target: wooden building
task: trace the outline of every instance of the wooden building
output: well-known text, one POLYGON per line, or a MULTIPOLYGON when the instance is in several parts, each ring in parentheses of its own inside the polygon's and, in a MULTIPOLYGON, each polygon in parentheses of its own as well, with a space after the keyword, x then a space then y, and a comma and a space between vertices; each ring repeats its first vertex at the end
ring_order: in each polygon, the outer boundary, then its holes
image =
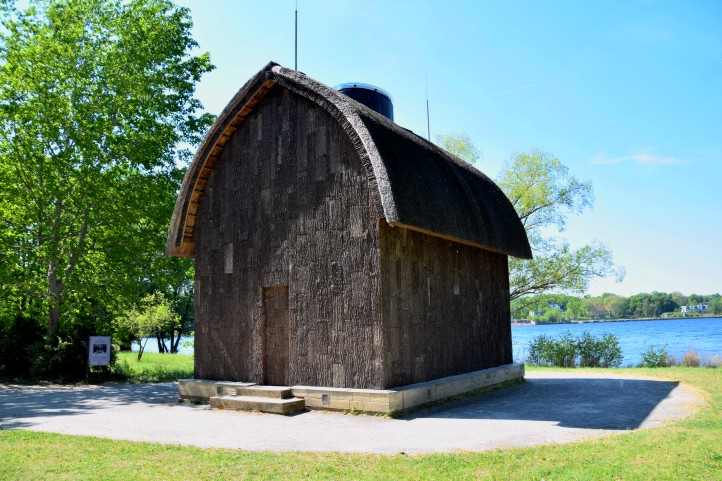
POLYGON ((530 259, 531 253, 524 228, 508 199, 490 178, 445 151, 358 102, 291 69, 270 63, 239 89, 210 130, 185 176, 170 226, 167 250, 170 255, 194 257, 196 269, 195 378, 275 384, 381 389, 512 363, 507 255, 530 259))

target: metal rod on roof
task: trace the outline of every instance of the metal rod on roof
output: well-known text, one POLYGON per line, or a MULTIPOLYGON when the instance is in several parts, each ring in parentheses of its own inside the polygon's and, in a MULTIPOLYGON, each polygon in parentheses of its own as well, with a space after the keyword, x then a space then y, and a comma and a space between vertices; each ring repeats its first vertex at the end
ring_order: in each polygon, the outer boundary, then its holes
POLYGON ((426 81, 426 106, 427 128, 427 139, 430 143, 431 141, 430 130, 430 117, 429 104, 428 83, 428 76, 427 74, 426 81))
POLYGON ((294 11, 294 70, 298 70, 298 1, 296 0, 296 7, 294 11))
POLYGON ((426 102, 426 106, 427 126, 427 138, 429 142, 431 141, 430 130, 430 123, 429 104, 429 100, 427 96, 426 102))

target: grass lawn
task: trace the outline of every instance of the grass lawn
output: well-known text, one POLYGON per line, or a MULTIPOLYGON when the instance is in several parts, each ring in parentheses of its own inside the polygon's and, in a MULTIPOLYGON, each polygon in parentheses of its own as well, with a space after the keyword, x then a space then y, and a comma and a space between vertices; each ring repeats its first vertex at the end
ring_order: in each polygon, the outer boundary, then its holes
POLYGON ((600 480, 681 481, 685 480, 722 481, 722 369, 673 367, 654 369, 620 369, 613 372, 646 375, 686 382, 705 392, 709 404, 691 418, 659 428, 571 444, 489 452, 404 456, 297 453, 289 454, 261 453, 216 449, 204 449, 19 431, 0 431, 0 479, 35 480, 61 479, 66 480, 207 480, 252 479, 310 480, 325 479, 382 480, 546 480, 600 480))
POLYGON ((193 377, 193 355, 175 354, 144 353, 140 361, 137 360, 137 353, 127 352, 119 352, 115 369, 117 373, 121 374, 131 382, 152 382, 173 381, 179 379, 193 377))

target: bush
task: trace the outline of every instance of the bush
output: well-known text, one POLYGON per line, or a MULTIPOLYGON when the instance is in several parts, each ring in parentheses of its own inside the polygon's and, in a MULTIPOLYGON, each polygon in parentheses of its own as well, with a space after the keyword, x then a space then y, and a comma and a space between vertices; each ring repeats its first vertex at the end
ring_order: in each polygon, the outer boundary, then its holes
POLYGON ((610 334, 606 334, 599 338, 595 337, 585 331, 577 341, 577 349, 579 357, 579 367, 618 367, 621 363, 623 358, 621 349, 618 338, 614 335, 610 334))
POLYGON ((530 342, 527 360, 530 364, 537 365, 546 365, 547 361, 550 357, 548 353, 550 353, 552 349, 553 339, 544 335, 539 335, 530 342))
POLYGON ((85 368, 85 361, 81 358, 86 350, 75 346, 71 339, 61 336, 45 337, 42 342, 38 343, 33 346, 33 361, 31 367, 31 376, 35 378, 66 380, 82 379, 85 368))
POLYGON ((700 358, 698 353, 694 351, 689 351, 684 354, 681 364, 687 367, 699 367, 701 363, 700 358))
MULTIPOLYGON (((77 316, 69 325, 61 326, 55 336, 48 337, 45 332, 45 325, 39 320, 19 317, 0 320, 0 378, 16 380, 49 380, 65 382, 72 382, 85 379, 87 375, 87 342, 90 335, 107 332, 103 327, 101 319, 77 316)), ((92 380, 102 380, 104 374, 108 373, 110 369, 94 368, 92 380)))
POLYGON ((529 344, 529 354, 527 360, 530 364, 548 366, 567 367, 618 367, 622 361, 622 351, 617 337, 610 333, 598 338, 585 331, 579 338, 575 338, 571 333, 566 333, 557 339, 542 335, 536 338, 529 344))
POLYGON ((669 355, 666 346, 649 346, 646 351, 642 355, 642 359, 640 367, 647 367, 651 368, 660 367, 667 367, 674 364, 674 359, 669 355))
POLYGON ((43 326, 35 320, 22 317, 18 317, 0 322, 0 377, 10 379, 28 377, 33 360, 34 347, 43 341, 43 326))
POLYGON ((33 346, 33 359, 30 372, 30 378, 37 379, 55 380, 62 382, 75 382, 86 379, 90 382, 100 382, 110 379, 115 358, 115 346, 111 347, 111 358, 109 367, 94 367, 89 370, 87 362, 88 356, 88 338, 90 334, 84 332, 71 335, 61 335, 51 338, 45 337, 43 341, 33 346))
POLYGON ((577 341, 569 332, 556 339, 552 344, 552 348, 550 361, 556 366, 567 367, 574 367, 577 353, 577 341))
POLYGON ((557 339, 542 335, 536 338, 530 343, 528 360, 531 364, 556 366, 565 367, 574 367, 576 355, 576 340, 568 333, 557 339))

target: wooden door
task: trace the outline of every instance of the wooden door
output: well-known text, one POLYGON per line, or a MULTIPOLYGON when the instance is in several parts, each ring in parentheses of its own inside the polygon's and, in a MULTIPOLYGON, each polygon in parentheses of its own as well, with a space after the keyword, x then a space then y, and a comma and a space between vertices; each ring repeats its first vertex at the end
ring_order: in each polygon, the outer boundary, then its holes
POLYGON ((265 320, 264 345, 264 384, 269 385, 287 385, 288 381, 289 347, 289 323, 288 300, 288 286, 280 285, 263 289, 263 301, 265 320))

